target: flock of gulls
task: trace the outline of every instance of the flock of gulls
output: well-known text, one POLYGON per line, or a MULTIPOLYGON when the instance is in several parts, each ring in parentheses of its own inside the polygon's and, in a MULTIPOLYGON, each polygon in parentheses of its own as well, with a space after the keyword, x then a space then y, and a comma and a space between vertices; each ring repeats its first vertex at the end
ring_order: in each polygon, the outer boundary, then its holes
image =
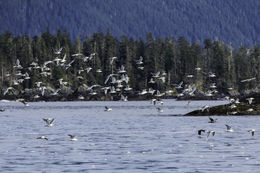
MULTIPOLYGON (((80 69, 76 69, 75 78, 82 82, 78 88, 84 88, 91 97, 102 93, 106 95, 110 93, 110 96, 120 96, 122 101, 127 101, 129 92, 134 90, 132 89, 129 84, 130 79, 127 73, 125 66, 121 65, 117 70, 114 70, 115 62, 119 59, 116 57, 112 57, 108 60, 111 67, 111 73, 106 76, 103 84, 98 84, 93 81, 88 81, 88 85, 84 83, 84 74, 92 73, 96 76, 103 73, 101 69, 96 67, 94 63, 98 53, 93 53, 88 56, 81 53, 72 54, 70 58, 68 58, 66 53, 63 53, 63 47, 53 51, 54 56, 53 60, 49 60, 39 64, 37 60, 30 62, 29 67, 23 67, 18 58, 13 68, 12 73, 6 72, 5 77, 12 81, 10 86, 4 89, 3 96, 18 93, 23 93, 26 89, 22 90, 25 81, 31 80, 31 74, 39 73, 40 79, 34 83, 34 88, 37 92, 37 94, 32 96, 35 101, 39 100, 48 92, 51 96, 55 96, 59 95, 63 88, 69 87, 71 83, 62 78, 58 79, 55 88, 45 83, 45 79, 52 79, 53 71, 57 66, 63 68, 67 71, 74 63, 81 64, 80 69)), ((166 71, 159 71, 149 74, 148 87, 139 91, 134 92, 141 96, 146 96, 148 95, 159 100, 162 96, 171 95, 175 92, 177 97, 188 96, 195 96, 195 91, 198 91, 194 81, 197 74, 202 74, 208 78, 209 84, 208 88, 204 95, 210 97, 217 93, 218 93, 215 79, 217 78, 216 74, 211 71, 207 73, 203 71, 199 66, 194 68, 195 74, 188 74, 184 77, 186 84, 182 81, 177 84, 172 84, 170 89, 163 91, 159 91, 157 86, 160 82, 165 83, 167 75, 166 71)), ((134 61, 138 70, 143 71, 144 69, 144 59, 141 55, 140 58, 134 61)), ((241 83, 251 82, 257 79, 253 76, 252 78, 241 80, 241 83)), ((85 100, 84 96, 78 96, 78 100, 85 100)), ((25 99, 18 99, 19 102, 25 103, 25 99)), ((233 90, 233 88, 229 86, 228 90, 233 90)))
MULTIPOLYGON (((197 131, 199 136, 203 135, 201 134, 203 133, 207 133, 207 137, 211 136, 210 135, 214 136, 216 132, 214 131, 216 130, 208 130, 208 131, 204 129, 200 129, 197 131)), ((226 128, 226 132, 234 132, 234 131, 230 125, 226 124, 225 123, 226 128)), ((207 123, 216 123, 217 121, 218 120, 211 117, 209 117, 209 122, 207 123)), ((255 133, 255 129, 251 129, 247 131, 250 132, 253 137, 255 133)))
MULTIPOLYGON (((63 53, 63 47, 53 51, 54 55, 53 60, 49 60, 42 63, 41 64, 36 60, 30 63, 28 67, 23 67, 18 58, 13 68, 12 73, 6 72, 5 77, 12 81, 10 86, 4 89, 3 96, 18 93, 23 93, 26 89, 22 90, 25 81, 31 80, 31 74, 39 73, 40 79, 34 83, 34 88, 37 92, 37 94, 32 96, 35 101, 39 100, 48 92, 51 96, 55 96, 59 95, 63 88, 69 87, 72 83, 63 78, 58 79, 55 88, 45 83, 45 79, 52 79, 53 71, 57 66, 63 68, 67 71, 75 63, 83 65, 79 69, 76 69, 75 76, 79 81, 83 81, 79 85, 86 90, 91 97, 102 93, 106 95, 109 94, 112 96, 119 95, 122 101, 127 101, 129 92, 133 90, 128 83, 130 79, 127 73, 125 66, 121 65, 117 70, 113 70, 118 57, 112 57, 108 60, 111 67, 111 73, 106 76, 103 84, 98 84, 93 81, 88 81, 88 85, 84 83, 84 74, 92 73, 96 76, 103 73, 101 69, 96 67, 94 63, 98 53, 93 53, 87 56, 81 53, 72 54, 70 58, 68 58, 66 53, 63 53)), ((204 73, 200 67, 194 68, 195 74, 188 74, 184 77, 186 84, 182 81, 177 84, 172 84, 170 89, 163 91, 159 91, 157 86, 160 82, 165 83, 167 75, 166 71, 159 71, 149 74, 148 87, 139 91, 134 92, 141 96, 146 96, 148 95, 155 98, 159 98, 165 95, 172 95, 175 91, 177 92, 176 97, 189 96, 195 96, 195 92, 197 88, 194 81, 197 74, 201 74, 205 75, 210 83, 207 90, 203 95, 210 97, 217 93, 217 86, 215 80, 217 76, 212 72, 204 73)), ((142 72, 144 69, 144 59, 141 55, 139 59, 135 60, 136 68, 142 72)), ((242 80, 241 83, 249 82, 257 79, 253 77, 251 78, 242 80)), ((85 100, 84 96, 78 96, 78 100, 85 100)), ((233 90, 233 88, 229 86, 228 90, 233 90)), ((23 100, 21 99, 17 101, 23 100)))
MULTIPOLYGON (((114 65, 118 58, 116 57, 112 57, 108 60, 111 67, 111 73, 106 76, 103 84, 96 84, 92 81, 89 80, 87 84, 83 82, 84 78, 82 74, 94 73, 99 74, 103 73, 100 68, 96 69, 93 65, 97 54, 93 53, 88 56, 86 56, 81 53, 76 53, 71 55, 70 61, 68 61, 67 55, 63 51, 62 47, 54 51, 55 59, 46 61, 40 64, 36 61, 31 62, 28 67, 23 67, 21 64, 19 59, 16 60, 11 73, 7 72, 4 77, 10 81, 11 81, 11 85, 3 90, 3 96, 15 95, 19 95, 19 93, 23 93, 30 89, 21 89, 25 86, 24 82, 31 80, 31 75, 36 73, 40 75, 39 79, 34 84, 33 90, 35 95, 30 96, 33 101, 40 101, 47 93, 49 97, 61 95, 62 90, 67 88, 72 85, 70 82, 63 78, 58 79, 55 87, 59 86, 57 89, 45 82, 49 79, 52 79, 53 71, 57 66, 63 68, 67 71, 76 62, 83 65, 78 69, 76 69, 75 77, 81 82, 78 88, 83 88, 86 94, 90 96, 97 96, 101 93, 112 98, 115 96, 120 98, 121 101, 128 101, 128 93, 136 93, 140 96, 146 96, 148 95, 152 97, 152 102, 154 105, 156 101, 162 102, 160 98, 165 95, 174 93, 171 89, 161 93, 158 89, 154 89, 157 83, 161 82, 165 83, 166 73, 159 71, 151 74, 149 84, 150 88, 139 91, 133 91, 133 87, 130 87, 129 81, 130 79, 127 73, 125 66, 121 65, 119 69, 115 70, 114 65)), ((142 55, 139 59, 135 60, 136 65, 139 70, 144 70, 144 64, 142 55)), ((20 98, 15 101, 23 103, 26 106, 30 106, 24 98, 20 98)), ((86 98, 82 95, 78 95, 78 100, 83 100, 86 98)), ((181 83, 175 87, 179 89, 183 88, 181 83)), ((158 112, 162 112, 162 108, 156 107, 158 112)), ((185 91, 186 92, 191 91, 190 85, 185 91)), ((110 108, 105 110, 110 111, 110 108)), ((196 91, 194 90, 190 92, 196 91)))
MULTIPOLYGON (((207 133, 207 139, 210 135, 214 136, 216 134, 215 130, 213 130, 199 129, 197 132, 199 137, 200 135, 201 137, 202 133, 207 133)), ((54 118, 43 118, 43 119, 45 122, 47 127, 52 127, 53 125, 54 118)), ((155 105, 155 107, 157 103, 158 104, 163 105, 163 101, 162 100, 152 99, 151 102, 151 104, 155 105)), ((226 128, 226 132, 234 132, 234 131, 230 125, 226 124, 225 123, 226 128)), ((239 99, 229 99, 230 102, 234 104, 240 104, 239 99)), ((218 119, 216 118, 209 117, 209 122, 207 123, 216 123, 218 119)), ((69 136, 71 141, 77 141, 77 140, 76 136, 69 134, 67 135, 69 136)), ((105 106, 105 107, 104 111, 108 112, 112 111, 112 108, 105 106)), ((252 104, 252 101, 255 99, 253 98, 247 98, 248 104, 252 104)), ((250 132, 253 137, 255 133, 255 129, 251 129, 247 131, 250 132)), ((158 112, 161 113, 163 112, 163 109, 160 107, 156 107, 158 112)), ((39 139, 43 139, 48 140, 48 138, 44 136, 40 136, 36 138, 39 139)), ((205 106, 200 109, 203 111, 209 108, 209 106, 205 106)), ((191 104, 191 100, 190 102, 189 100, 187 105, 189 105, 191 104)))
MULTIPOLYGON (((53 124, 54 120, 54 118, 43 118, 43 122, 44 120, 46 124, 46 127, 51 127, 55 124, 53 124)), ((76 136, 69 134, 67 135, 70 137, 70 141, 77 141, 78 139, 77 140, 76 136)), ((35 139, 42 139, 47 140, 49 139, 45 136, 40 136, 35 139)))
MULTIPOLYGON (((12 79, 12 85, 8 87, 4 90, 3 95, 15 94, 24 91, 19 90, 25 81, 30 80, 31 78, 30 74, 38 72, 42 78, 51 78, 53 69, 57 67, 61 67, 67 70, 72 67, 72 64, 78 61, 83 64, 87 65, 87 67, 78 69, 76 78, 80 80, 84 79, 82 75, 84 73, 102 73, 102 69, 95 69, 91 65, 91 61, 95 60, 97 54, 93 53, 88 56, 86 56, 81 53, 77 53, 70 55, 72 60, 68 61, 67 55, 62 52, 63 48, 62 47, 54 51, 55 58, 52 60, 46 61, 42 64, 38 64, 38 62, 31 62, 29 67, 23 67, 18 58, 13 68, 14 73, 6 73, 4 77, 12 79)), ((128 83, 130 79, 123 64, 116 72, 113 71, 115 62, 119 58, 115 57, 111 57, 109 62, 111 66, 111 74, 107 75, 104 84, 92 84, 91 86, 84 84, 81 86, 87 90, 91 96, 95 96, 99 92, 103 92, 106 96, 107 94, 114 95, 119 95, 122 101, 128 101, 128 93, 133 90, 128 83)), ((163 105, 162 96, 174 94, 174 90, 170 89, 163 92, 151 87, 138 91, 138 95, 143 96, 149 95, 152 96, 151 102, 159 113, 163 112, 162 105, 163 105)), ((46 90, 51 91, 51 96, 59 95, 62 88, 70 85, 70 83, 61 77, 57 82, 58 88, 52 88, 41 80, 35 82, 35 89, 39 92, 32 98, 40 100, 45 94, 46 90)), ((182 81, 177 84, 172 85, 177 92, 177 97, 181 97, 186 95, 191 96, 195 96, 195 92, 197 89, 193 79, 196 74, 189 74, 184 77, 190 82, 186 84, 182 81)), ((218 93, 217 89, 216 82, 212 82, 216 79, 216 74, 212 72, 206 73, 199 67, 195 67, 195 73, 201 73, 207 76, 212 83, 209 85, 208 89, 204 94, 207 96, 214 96, 214 94, 218 93)), ((167 74, 168 73, 159 71, 150 75, 148 86, 156 86, 152 84, 155 84, 160 82, 165 83, 167 74)), ((135 62, 138 70, 144 70, 144 60, 142 56, 135 62)), ((239 99, 225 97, 230 101, 232 110, 239 103, 239 99)), ((54 119, 52 118, 45 118, 43 119, 48 127, 52 127, 54 119)), ((197 131, 199 136, 206 131, 209 137, 210 134, 215 135, 215 131, 211 130, 207 132, 204 128, 197 131)), ((253 77, 239 81, 242 83, 254 81, 257 78, 253 77)), ((20 98, 15 100, 22 103, 26 106, 30 105, 22 98, 20 98)), ((75 141, 78 139, 73 135, 69 134, 71 141, 75 141)), ((108 112, 113 110, 106 105, 104 111, 108 112)), ((226 125, 228 132, 232 132, 232 126, 226 125)), ((209 106, 207 105, 200 109, 203 111, 208 110, 209 106)), ((48 138, 44 136, 40 136, 36 139, 41 139, 48 140, 48 138)), ((217 120, 210 117, 210 123, 215 123, 217 120)), ((84 96, 78 96, 78 100, 85 100, 84 96)), ((249 105, 251 104, 254 98, 248 98, 249 105)), ((253 135, 256 130, 252 129, 248 131, 253 135)), ((227 90, 234 90, 231 87, 227 90)), ((0 111, 5 111, 5 109, 0 109, 0 111)), ((230 114, 236 114, 235 111, 230 114)), ((252 109, 247 111, 253 111, 252 109)))
MULTIPOLYGON (((201 137, 202 133, 207 133, 207 139, 210 135, 214 136, 216 134, 215 130, 211 130, 199 129, 197 132, 199 137, 200 135, 201 137)), ((46 123, 46 127, 52 127, 54 126, 53 121, 54 123, 54 118, 43 118, 43 119, 45 122, 46 123)), ((226 128, 226 132, 234 132, 234 131, 230 125, 225 124, 226 128)), ((68 134, 69 138, 70 136, 70 141, 76 141, 78 140, 75 135, 68 134)), ((218 120, 211 117, 209 117, 209 122, 207 123, 216 123, 217 121, 218 120)), ((45 136, 40 136, 35 139, 38 139, 47 140, 49 139, 45 136)), ((252 129, 248 130, 249 134, 250 132, 253 137, 255 133, 255 129, 252 129)), ((113 109, 106 107, 105 111, 110 111, 113 109)))

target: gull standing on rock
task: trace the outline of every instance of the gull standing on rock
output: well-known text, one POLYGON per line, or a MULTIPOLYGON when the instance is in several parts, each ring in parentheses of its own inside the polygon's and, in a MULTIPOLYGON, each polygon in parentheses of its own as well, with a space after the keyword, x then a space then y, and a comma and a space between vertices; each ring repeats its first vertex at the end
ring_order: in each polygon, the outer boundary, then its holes
POLYGON ((206 106, 202 107, 201 111, 204 112, 206 109, 208 112, 210 107, 208 105, 204 105, 206 106))

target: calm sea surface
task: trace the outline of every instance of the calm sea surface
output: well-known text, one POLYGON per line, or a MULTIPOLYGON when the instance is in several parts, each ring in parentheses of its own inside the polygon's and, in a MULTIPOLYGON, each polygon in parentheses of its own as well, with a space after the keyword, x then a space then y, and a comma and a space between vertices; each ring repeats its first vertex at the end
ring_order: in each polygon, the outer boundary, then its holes
POLYGON ((17 172, 21 173, 42 172, 50 173, 67 172, 99 172, 104 173, 109 172, 114 173, 163 172, 187 172, 194 173, 213 172, 218 173, 222 172, 235 173, 242 172, 255 173, 260 172, 260 123, 260 116, 219 116, 216 124, 208 123, 208 117, 185 117, 180 115, 199 108, 205 105, 216 105, 226 103, 222 101, 192 101, 188 107, 187 101, 163 100, 165 104, 153 106, 149 101, 109 102, 46 102, 30 103, 28 108, 17 102, 0 102, 1 107, 7 110, 0 113, 0 172, 17 172), (207 137, 206 133, 199 138, 196 131, 202 128, 216 131, 216 135, 207 137), (46 127, 42 118, 55 118, 54 127, 46 127), (234 129, 233 133, 226 132, 225 124, 229 124, 234 129), (76 135, 79 141, 70 141, 68 134, 76 135), (251 127, 257 130, 253 138, 248 131, 251 127), (104 112, 104 106, 112 107, 113 111, 104 112), (42 135, 46 136, 49 140, 35 139, 42 135), (158 113, 156 107, 161 107, 164 112, 158 113))

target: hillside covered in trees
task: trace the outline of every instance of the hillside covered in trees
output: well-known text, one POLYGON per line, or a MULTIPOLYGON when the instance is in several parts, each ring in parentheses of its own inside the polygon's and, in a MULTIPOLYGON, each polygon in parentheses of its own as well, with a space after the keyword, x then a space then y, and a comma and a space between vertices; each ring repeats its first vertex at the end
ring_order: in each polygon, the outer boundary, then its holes
POLYGON ((151 32, 155 38, 168 37, 173 37, 178 38, 183 36, 191 43, 196 42, 200 40, 202 44, 205 38, 211 38, 213 41, 216 38, 228 45, 231 41, 234 47, 238 48, 241 44, 250 47, 260 42, 260 35, 259 33, 260 23, 257 22, 260 15, 260 1, 256 0, 181 0, 84 0, 10 0, 0 0, 0 9, 1 13, 0 18, 0 34, 7 30, 16 35, 28 34, 30 36, 41 35, 49 27, 51 33, 55 34, 58 29, 66 30, 71 39, 75 39, 79 36, 85 37, 96 32, 101 32, 105 33, 108 28, 115 37, 119 38, 123 35, 137 39, 139 38, 146 39, 146 33, 151 32))
POLYGON ((110 90, 110 94, 115 89, 115 95, 126 94, 131 93, 137 95, 149 90, 160 91, 155 94, 165 93, 176 94, 176 95, 194 92, 202 93, 209 97, 216 93, 231 94, 257 91, 260 78, 260 50, 258 46, 254 46, 251 50, 241 45, 238 49, 233 49, 231 44, 227 45, 217 40, 205 39, 203 45, 196 43, 191 44, 181 36, 177 39, 173 38, 165 38, 157 39, 153 38, 152 34, 148 32, 146 41, 140 39, 136 40, 123 35, 119 40, 108 31, 104 34, 99 32, 88 36, 82 40, 79 38, 74 41, 71 40, 66 32, 59 30, 54 36, 48 30, 41 35, 32 37, 26 35, 14 37, 9 31, 0 35, 0 85, 2 89, 1 95, 12 95, 17 91, 23 92, 29 89, 40 90, 42 93, 44 89, 48 90, 64 89, 73 93, 83 91, 87 94, 91 94, 104 93, 104 90, 110 90), (13 88, 8 90, 8 86, 13 88))

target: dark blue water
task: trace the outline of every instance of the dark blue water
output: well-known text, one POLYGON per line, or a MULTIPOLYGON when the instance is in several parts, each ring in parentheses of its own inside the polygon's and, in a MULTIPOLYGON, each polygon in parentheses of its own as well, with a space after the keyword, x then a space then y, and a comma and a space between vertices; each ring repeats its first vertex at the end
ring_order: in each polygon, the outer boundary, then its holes
POLYGON ((220 101, 194 101, 188 106, 186 101, 164 100, 164 104, 155 106, 148 101, 116 102, 49 102, 29 103, 30 107, 24 107, 21 103, 11 102, 0 102, 6 111, 0 113, 1 118, 0 131, 0 172, 58 172, 121 172, 195 172, 221 172, 246 173, 259 172, 260 162, 259 128, 260 116, 220 116, 215 124, 208 123, 208 117, 185 117, 180 115, 201 107, 205 105, 215 105, 225 103, 220 101), (202 128, 216 131, 215 137, 204 134, 199 138, 196 131, 202 128), (46 127, 42 118, 55 118, 54 127, 46 127), (233 134, 226 132, 225 124, 231 125, 234 130, 233 134), (77 135, 78 141, 71 141, 67 134, 77 135), (252 128, 256 130, 255 137, 246 131, 252 128), (113 110, 109 112, 104 112, 104 106, 110 106, 113 110), (49 140, 41 140, 35 138, 45 135, 49 140), (163 113, 158 113, 156 107, 163 108, 163 113))

